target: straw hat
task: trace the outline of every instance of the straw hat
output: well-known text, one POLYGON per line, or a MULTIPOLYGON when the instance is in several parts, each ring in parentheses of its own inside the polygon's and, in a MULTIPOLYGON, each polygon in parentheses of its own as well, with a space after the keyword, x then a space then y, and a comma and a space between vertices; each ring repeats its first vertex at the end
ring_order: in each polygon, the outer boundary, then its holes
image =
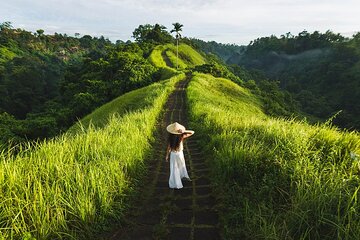
POLYGON ((184 126, 176 122, 174 123, 173 123, 167 126, 166 130, 170 133, 173 134, 182 134, 188 132, 192 132, 188 130, 186 130, 184 126))

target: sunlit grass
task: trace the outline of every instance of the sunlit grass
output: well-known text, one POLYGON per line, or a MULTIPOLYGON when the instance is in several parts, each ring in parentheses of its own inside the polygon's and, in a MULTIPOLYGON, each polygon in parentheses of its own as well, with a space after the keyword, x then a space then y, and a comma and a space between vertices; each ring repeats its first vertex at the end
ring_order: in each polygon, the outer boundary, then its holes
POLYGON ((360 234, 360 222, 358 194, 360 180, 359 175, 360 135, 355 132, 345 132, 328 125, 320 125, 314 126, 291 119, 282 119, 270 118, 263 113, 260 101, 246 90, 229 81, 202 74, 196 74, 189 86, 187 95, 189 100, 192 127, 196 130, 198 134, 203 134, 203 146, 211 155, 211 163, 214 181, 222 193, 221 201, 224 205, 223 217, 224 227, 224 238, 230 239, 357 239, 360 234))
MULTIPOLYGON (((206 63, 206 59, 198 52, 196 51, 191 47, 189 45, 180 43, 178 47, 178 51, 179 57, 183 63, 189 67, 193 67, 199 65, 205 64, 206 63)), ((171 44, 167 45, 168 49, 172 51, 175 55, 176 57, 176 45, 169 45, 171 44)))
POLYGON ((167 57, 171 63, 174 67, 174 68, 178 67, 180 69, 184 69, 188 67, 188 65, 179 57, 178 59, 176 55, 176 49, 175 52, 171 51, 172 50, 167 50, 165 53, 167 57))
POLYGON ((164 45, 160 45, 156 47, 155 47, 151 53, 149 57, 149 61, 155 66, 159 68, 161 73, 161 79, 167 79, 179 73, 175 69, 170 66, 167 66, 167 65, 162 54, 165 54, 164 50, 165 52, 166 46, 164 45))
POLYGON ((191 47, 185 44, 179 44, 178 54, 180 56, 177 60, 176 49, 176 45, 172 44, 167 44, 165 45, 160 45, 155 48, 152 52, 149 57, 149 61, 155 66, 161 68, 165 72, 170 72, 174 71, 178 63, 178 69, 185 69, 189 67, 192 67, 206 63, 206 59, 191 47), (169 67, 163 57, 166 57, 169 62, 170 66, 169 67))
POLYGON ((162 56, 162 52, 163 52, 165 48, 164 45, 160 45, 156 47, 152 50, 152 51, 149 57, 149 61, 155 66, 159 68, 166 67, 167 67, 166 63, 163 58, 162 56))
POLYGON ((160 82, 137 91, 145 102, 139 101, 138 97, 130 93, 119 98, 97 110, 83 120, 83 130, 78 129, 49 141, 37 143, 33 146, 23 146, 16 155, 9 151, 3 151, 0 155, 0 239, 19 239, 30 234, 38 239, 73 239, 90 238, 94 232, 98 231, 111 221, 121 221, 128 203, 127 196, 132 190, 134 183, 144 173, 144 161, 151 148, 150 144, 157 120, 169 93, 174 89, 174 84, 185 75, 179 75, 168 81, 160 82), (89 126, 90 118, 94 124, 89 126))

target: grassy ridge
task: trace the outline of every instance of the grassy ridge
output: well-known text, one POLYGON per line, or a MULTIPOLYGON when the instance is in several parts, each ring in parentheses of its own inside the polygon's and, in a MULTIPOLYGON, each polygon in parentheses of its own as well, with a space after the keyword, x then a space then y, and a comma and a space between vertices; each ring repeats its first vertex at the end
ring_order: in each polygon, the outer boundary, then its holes
POLYGON ((246 90, 229 81, 197 73, 189 85, 187 93, 190 109, 192 127, 204 135, 203 147, 210 153, 214 181, 219 187, 224 207, 222 218, 225 239, 357 239, 360 234, 360 223, 358 195, 360 181, 359 174, 360 137, 358 133, 342 132, 330 126, 325 125, 313 126, 297 121, 270 118, 263 114, 260 102, 246 90))
POLYGON ((177 71, 170 66, 168 66, 164 59, 164 58, 162 55, 166 48, 164 45, 160 45, 156 47, 155 47, 153 51, 151 53, 149 57, 149 62, 160 69, 161 77, 163 79, 165 79, 177 74, 177 71))
MULTIPOLYGON (((131 107, 134 111, 123 114, 128 109, 128 105, 121 106, 121 102, 128 102, 134 105, 138 98, 130 93, 121 97, 89 116, 97 126, 98 122, 102 128, 88 127, 83 131, 79 131, 75 134, 65 134, 50 141, 38 143, 34 151, 32 147, 24 147, 17 156, 9 152, 1 152, 0 160, 0 239, 18 239, 25 236, 34 236, 38 239, 78 239, 84 236, 90 236, 94 231, 98 230, 111 220, 121 220, 123 211, 126 207, 126 197, 137 177, 141 175, 144 169, 144 160, 150 148, 151 137, 154 130, 156 121, 169 94, 174 88, 175 83, 185 75, 179 75, 167 81, 163 81, 137 91, 137 93, 146 99, 145 103, 138 102, 141 107, 135 106, 131 107), (110 116, 105 126, 103 116, 110 116)), ((83 123, 87 124, 89 119, 85 118, 83 123)))
POLYGON ((106 126, 110 118, 113 114, 117 114, 122 115, 128 112, 132 112, 140 109, 147 108, 153 105, 159 93, 158 89, 162 89, 165 82, 153 84, 145 88, 141 88, 127 93, 100 107, 95 110, 90 114, 81 119, 78 124, 74 125, 69 131, 71 132, 80 130, 84 127, 86 128, 91 125, 97 127, 101 127, 106 126))
POLYGON ((179 68, 182 69, 199 65, 205 64, 207 60, 191 47, 185 44, 179 44, 178 52, 179 56, 178 62, 176 55, 176 45, 172 44, 168 44, 166 45, 161 45, 156 47, 152 52, 149 57, 150 62, 155 66, 163 69, 169 72, 176 71, 172 68, 176 68, 176 64, 178 64, 179 68))
MULTIPOLYGON (((199 65, 205 64, 207 62, 206 61, 203 56, 202 56, 190 46, 185 44, 179 44, 178 50, 179 60, 179 68, 193 67, 199 65)), ((167 53, 171 62, 172 62, 173 66, 176 66, 176 45, 171 44, 167 44, 169 45, 166 45, 167 49, 167 53)))

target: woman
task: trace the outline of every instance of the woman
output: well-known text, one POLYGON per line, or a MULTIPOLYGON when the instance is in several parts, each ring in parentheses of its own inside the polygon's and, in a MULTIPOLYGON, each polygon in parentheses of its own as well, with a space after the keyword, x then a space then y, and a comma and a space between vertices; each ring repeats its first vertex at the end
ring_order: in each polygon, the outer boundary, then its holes
POLYGON ((183 188, 181 179, 184 178, 191 181, 187 172, 183 151, 183 141, 194 134, 194 131, 190 130, 186 130, 184 126, 176 122, 167 126, 167 131, 169 132, 168 143, 166 154, 166 161, 167 163, 170 157, 170 168, 169 187, 178 189, 183 188))

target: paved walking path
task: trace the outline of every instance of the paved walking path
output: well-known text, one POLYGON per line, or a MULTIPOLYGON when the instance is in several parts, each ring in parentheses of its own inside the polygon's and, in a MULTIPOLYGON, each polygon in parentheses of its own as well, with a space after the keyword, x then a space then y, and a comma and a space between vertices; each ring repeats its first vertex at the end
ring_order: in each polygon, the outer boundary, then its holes
POLYGON ((138 199, 137 207, 132 210, 128 226, 112 233, 107 239, 134 239, 138 240, 153 239, 179 239, 184 240, 191 239, 220 239, 218 228, 218 215, 215 209, 215 201, 208 176, 209 170, 196 140, 196 134, 184 142, 184 152, 187 169, 192 182, 183 181, 184 188, 177 190, 169 189, 168 183, 169 175, 169 163, 165 162, 166 140, 167 137, 166 126, 171 123, 176 121, 188 127, 187 117, 186 100, 186 87, 192 76, 188 75, 186 79, 178 83, 174 92, 170 95, 165 107, 165 113, 163 119, 159 124, 156 136, 159 140, 155 144, 156 153, 154 159, 149 162, 149 172, 143 185, 144 189, 144 193, 141 199, 138 199))

